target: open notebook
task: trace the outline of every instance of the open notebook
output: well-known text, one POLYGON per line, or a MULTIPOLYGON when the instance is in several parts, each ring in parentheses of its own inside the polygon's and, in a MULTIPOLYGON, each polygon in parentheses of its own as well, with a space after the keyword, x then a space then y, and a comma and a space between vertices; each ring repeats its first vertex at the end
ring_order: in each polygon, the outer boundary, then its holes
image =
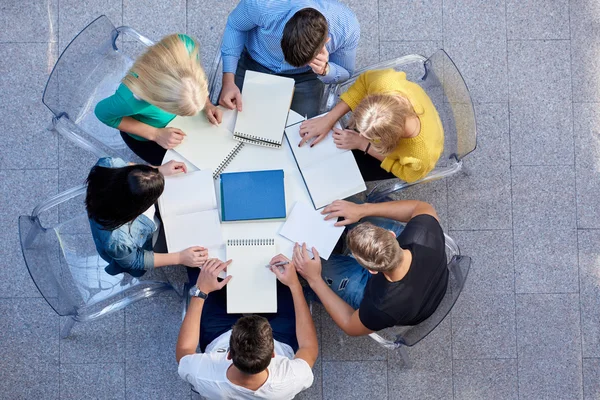
POLYGON ((177 252, 192 246, 202 246, 208 249, 210 257, 222 257, 224 252, 224 242, 221 230, 212 171, 204 170, 165 177, 165 188, 158 202, 164 226, 168 252, 177 252))
POLYGON ((227 274, 234 276, 227 285, 227 313, 277 313, 277 291, 276 276, 267 266, 272 258, 276 253, 275 239, 229 239, 227 243, 227 259, 233 260, 227 268, 227 274))
MULTIPOLYGON (((300 140, 299 131, 301 124, 295 124, 286 128, 285 133, 291 149, 306 185, 315 209, 319 209, 338 199, 343 199, 366 190, 366 186, 358 168, 357 164, 351 151, 337 148, 333 140, 332 131, 320 142, 312 148, 306 144, 301 147, 297 147, 300 140)), ((338 122, 336 128, 341 128, 338 122)))
POLYGON ((283 134, 294 91, 294 79, 251 71, 246 71, 242 92, 243 111, 238 113, 234 130, 234 137, 240 141, 263 146, 278 147, 282 146, 283 134))
POLYGON ((244 144, 234 139, 232 133, 227 129, 227 125, 232 123, 232 121, 235 117, 235 111, 225 110, 223 117, 223 122, 218 126, 211 124, 207 119, 204 112, 200 112, 197 116, 187 117, 177 116, 168 126, 181 129, 186 135, 181 144, 177 146, 174 150, 201 170, 209 169, 213 171, 215 180, 220 174, 241 150, 244 144))

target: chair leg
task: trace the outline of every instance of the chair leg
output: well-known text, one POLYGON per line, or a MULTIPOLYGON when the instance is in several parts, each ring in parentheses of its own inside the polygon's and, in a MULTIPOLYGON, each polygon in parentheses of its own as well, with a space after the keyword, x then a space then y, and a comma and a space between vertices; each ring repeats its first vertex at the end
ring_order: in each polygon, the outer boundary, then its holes
POLYGON ((400 356, 401 357, 405 367, 406 368, 410 369, 412 366, 408 353, 405 346, 400 346, 397 351, 399 352, 400 356))
POLYGON ((64 339, 68 337, 76 321, 73 317, 69 317, 66 323, 62 329, 61 328, 60 337, 62 339, 64 339))

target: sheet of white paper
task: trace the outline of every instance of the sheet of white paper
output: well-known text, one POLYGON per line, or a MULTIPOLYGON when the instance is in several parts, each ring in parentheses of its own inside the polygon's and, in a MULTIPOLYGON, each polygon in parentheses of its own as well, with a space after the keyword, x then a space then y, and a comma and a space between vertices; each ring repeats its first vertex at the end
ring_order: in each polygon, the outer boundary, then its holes
POLYGON ((217 204, 212 175, 212 171, 207 170, 193 172, 181 173, 171 176, 165 177, 165 187, 163 192, 158 201, 162 217, 166 217, 213 209, 217 209, 217 204))
MULTIPOLYGON (((308 168, 329 158, 348 152, 347 150, 337 148, 333 140, 333 131, 330 131, 324 139, 312 148, 308 144, 304 144, 301 148, 297 146, 301 138, 299 135, 299 128, 301 124, 297 124, 286 128, 285 133, 298 163, 298 166, 303 169, 308 168)), ((340 124, 336 122, 336 128, 341 128, 340 124)))
POLYGON ((227 269, 228 275, 232 275, 232 279, 227 285, 227 313, 272 313, 277 312, 277 293, 276 276, 267 266, 272 258, 277 252, 275 245, 263 245, 231 246, 227 245, 227 258, 233 260, 227 269))
POLYGON ((218 211, 214 209, 182 215, 170 216, 163 219, 165 226, 165 235, 169 252, 177 252, 193 246, 201 246, 208 249, 210 258, 221 256, 224 243, 220 223, 218 211))
POLYGON ((279 233, 283 236, 294 242, 301 243, 305 243, 310 250, 314 246, 321 257, 328 260, 345 227, 338 227, 334 226, 336 219, 328 220, 324 220, 324 216, 310 205, 300 202, 296 202, 292 211, 279 233))

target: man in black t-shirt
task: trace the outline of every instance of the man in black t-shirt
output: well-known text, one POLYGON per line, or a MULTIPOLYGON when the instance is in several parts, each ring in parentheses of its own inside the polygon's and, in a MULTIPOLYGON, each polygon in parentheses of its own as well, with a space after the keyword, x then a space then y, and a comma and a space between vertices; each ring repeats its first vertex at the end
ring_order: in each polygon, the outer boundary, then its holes
POLYGON ((324 219, 343 217, 336 225, 349 225, 365 219, 373 219, 375 223, 361 222, 348 233, 347 244, 353 256, 333 255, 322 265, 316 249, 311 249, 316 258, 311 259, 305 245, 295 247, 293 261, 297 270, 307 281, 314 292, 338 326, 348 334, 354 336, 365 335, 394 325, 416 325, 429 317, 436 309, 446 292, 448 277, 444 235, 435 210, 430 204, 419 201, 403 200, 372 204, 356 204, 338 199, 321 212, 328 215, 324 219), (399 222, 407 224, 402 231, 399 222))

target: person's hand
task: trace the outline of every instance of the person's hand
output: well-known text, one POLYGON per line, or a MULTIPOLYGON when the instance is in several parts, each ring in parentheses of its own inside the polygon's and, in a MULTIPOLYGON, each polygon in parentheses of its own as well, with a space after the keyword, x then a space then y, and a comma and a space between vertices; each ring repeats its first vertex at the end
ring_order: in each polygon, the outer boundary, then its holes
POLYGON ((322 267, 320 257, 316 249, 313 246, 312 251, 315 259, 311 259, 307 249, 306 243, 303 243, 301 247, 297 242, 294 247, 292 261, 298 273, 311 285, 321 279, 321 275, 322 267))
POLYGON ((348 150, 352 150, 357 149, 364 150, 368 144, 368 140, 355 131, 348 129, 343 129, 333 128, 333 139, 335 144, 337 148, 348 150))
POLYGON ((311 60, 308 64, 315 73, 319 75, 326 75, 329 71, 328 72, 329 67, 328 66, 329 54, 325 44, 329 42, 330 38, 328 38, 322 48, 316 56, 316 57, 311 60))
POLYGON ((207 118, 211 124, 216 125, 221 124, 222 120, 223 111, 214 105, 207 99, 205 106, 203 110, 207 118))
POLYGON ((271 270, 276 276, 279 281, 290 288, 300 286, 300 284, 296 270, 291 260, 281 254, 273 257, 269 264, 271 270), (284 263, 286 264, 277 266, 276 263, 284 263))
POLYGON ((330 121, 327 115, 319 117, 313 118, 309 120, 304 121, 300 126, 299 133, 302 138, 298 146, 300 147, 304 144, 310 140, 314 138, 314 139, 310 145, 312 147, 324 139, 328 135, 335 123, 335 121, 330 121))
POLYGON ((361 218, 365 217, 364 209, 364 205, 354 203, 343 200, 336 200, 321 211, 321 214, 326 215, 324 220, 329 220, 334 218, 343 217, 344 220, 336 222, 334 226, 343 226, 358 222, 361 218))
POLYGON ((219 98, 219 104, 231 110, 236 109, 240 112, 242 111, 242 98, 241 93, 239 89, 235 84, 233 78, 226 79, 224 75, 223 86, 219 98))
POLYGON ((231 260, 224 262, 218 259, 210 259, 204 265, 201 270, 196 283, 196 287, 201 291, 208 294, 214 291, 222 289, 232 278, 231 274, 221 281, 217 280, 218 276, 231 262, 231 260))
POLYGON ((199 246, 193 246, 179 252, 179 264, 181 264, 190 267, 199 267, 205 264, 205 263, 208 258, 208 251, 206 248, 199 246))
POLYGON ((158 167, 159 172, 164 176, 169 176, 174 175, 180 173, 187 173, 187 168, 185 164, 186 163, 175 161, 176 160, 172 160, 158 167))
POLYGON ((171 127, 167 127, 163 128, 158 128, 154 137, 154 141, 162 147, 166 149, 171 149, 175 147, 181 143, 183 139, 186 134, 181 130, 177 128, 171 127))

